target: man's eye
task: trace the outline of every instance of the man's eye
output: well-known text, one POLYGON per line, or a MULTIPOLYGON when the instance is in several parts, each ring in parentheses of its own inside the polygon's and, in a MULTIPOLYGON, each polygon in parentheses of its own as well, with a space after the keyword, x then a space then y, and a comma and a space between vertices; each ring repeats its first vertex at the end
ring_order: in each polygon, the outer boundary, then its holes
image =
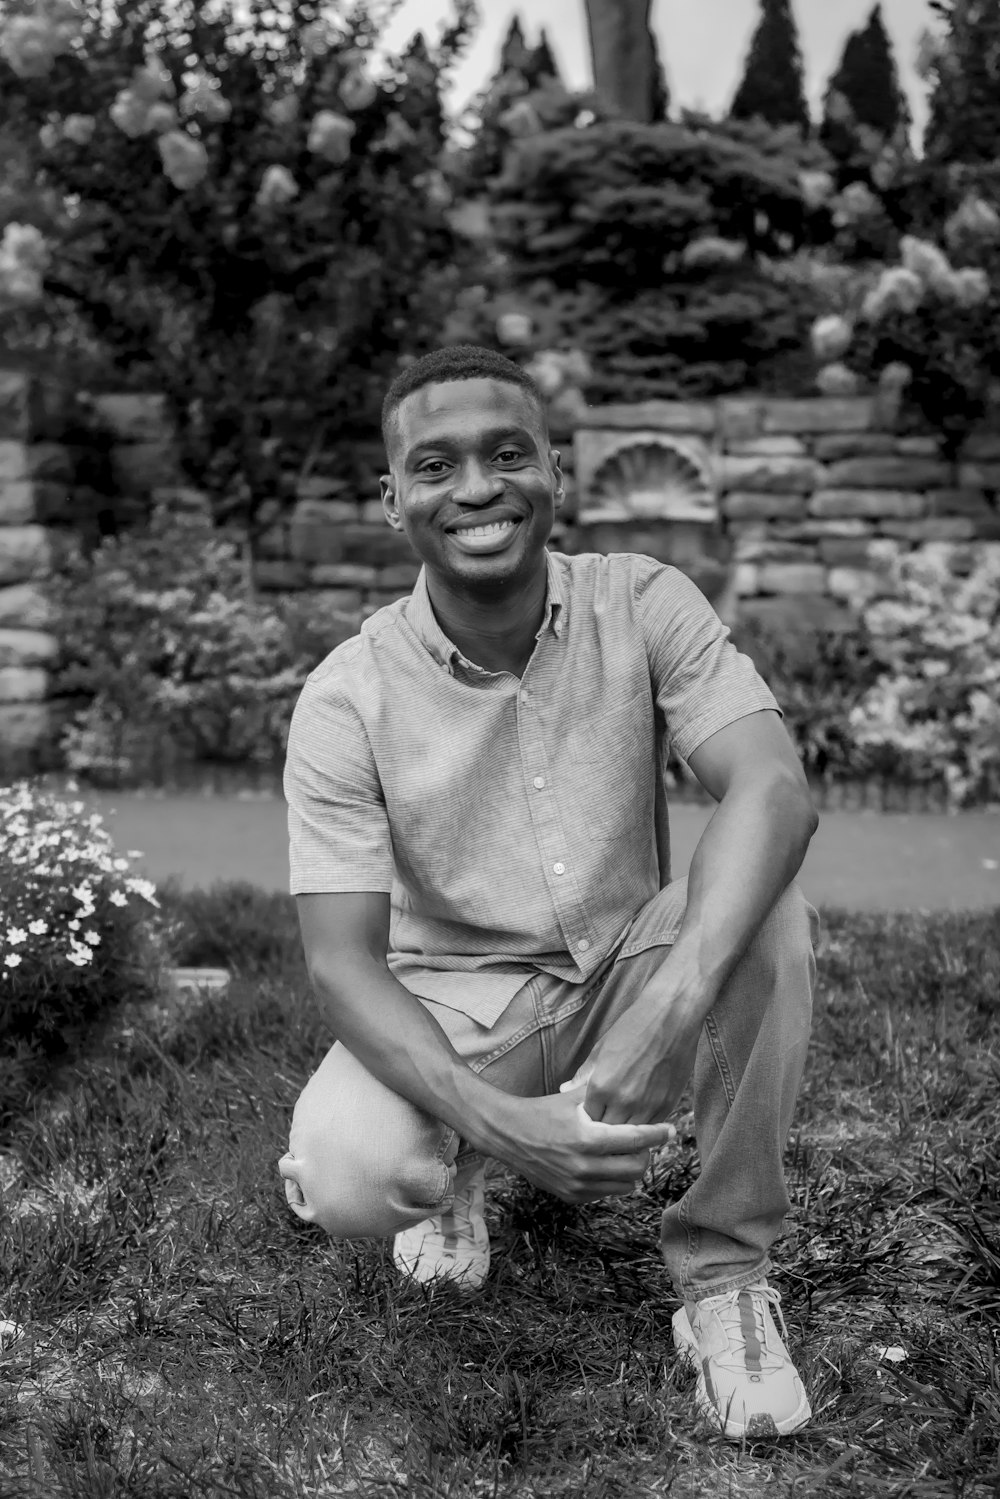
POLYGON ((421 472, 435 478, 446 466, 443 460, 429 460, 421 466, 421 472))
POLYGON ((520 450, 512 449, 505 449, 498 453, 497 457, 499 461, 516 461, 520 459, 522 455, 520 450))

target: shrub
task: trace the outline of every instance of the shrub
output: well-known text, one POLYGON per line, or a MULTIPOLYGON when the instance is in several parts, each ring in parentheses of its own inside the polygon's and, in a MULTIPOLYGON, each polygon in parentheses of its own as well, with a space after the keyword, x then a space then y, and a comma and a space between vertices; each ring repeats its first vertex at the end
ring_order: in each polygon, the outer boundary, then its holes
POLYGON ((343 616, 316 608, 307 620, 304 607, 291 603, 276 609, 249 593, 238 541, 201 516, 172 514, 166 505, 157 505, 146 529, 104 540, 89 559, 76 551, 52 586, 62 653, 53 679, 55 693, 81 693, 89 700, 66 725, 60 744, 68 768, 108 785, 145 773, 167 760, 273 763, 283 752, 292 708, 307 674, 332 647, 355 632, 343 616))
POLYGON ((900 555, 883 550, 875 556, 883 561, 894 596, 872 604, 866 612, 866 623, 882 667, 876 680, 849 713, 850 731, 855 744, 903 765, 910 779, 943 783, 953 805, 1000 802, 1000 546, 981 544, 978 550, 942 543, 929 543, 915 553, 900 555))
POLYGON ((785 723, 811 781, 843 782, 863 778, 875 768, 871 758, 856 742, 849 726, 850 711, 877 680, 882 667, 872 641, 863 625, 854 631, 814 631, 795 639, 749 620, 733 631, 735 644, 752 658, 783 709, 785 723))
POLYGON ((83 802, 65 802, 22 781, 0 789, 0 1079, 0 1120, 9 1116, 49 1058, 66 1052, 96 1019, 108 1017, 124 1000, 151 997, 158 988, 171 935, 169 925, 152 919, 146 907, 160 908, 151 882, 128 875, 129 860, 139 854, 117 855, 97 813, 84 820, 83 802))

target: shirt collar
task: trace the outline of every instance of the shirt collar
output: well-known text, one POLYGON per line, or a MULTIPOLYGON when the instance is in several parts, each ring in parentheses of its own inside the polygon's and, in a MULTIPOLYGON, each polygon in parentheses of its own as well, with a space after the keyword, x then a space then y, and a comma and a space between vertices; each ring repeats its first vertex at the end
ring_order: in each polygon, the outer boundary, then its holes
MULTIPOLYGON (((418 577, 406 606, 406 617, 412 628, 439 665, 452 673, 454 660, 461 661, 465 659, 457 647, 443 632, 433 611, 426 580, 426 566, 422 564, 418 577)), ((547 547, 545 553, 547 577, 546 606, 544 617, 536 639, 549 627, 556 637, 560 636, 565 614, 565 598, 560 571, 547 547)))

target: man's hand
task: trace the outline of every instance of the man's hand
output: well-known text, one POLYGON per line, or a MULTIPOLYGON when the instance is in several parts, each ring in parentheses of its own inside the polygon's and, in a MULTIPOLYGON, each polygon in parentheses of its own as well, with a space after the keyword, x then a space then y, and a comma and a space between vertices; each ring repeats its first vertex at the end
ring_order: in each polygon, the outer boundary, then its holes
POLYGON ((585 1107, 591 1118, 607 1125, 641 1125, 665 1120, 676 1108, 693 1071, 697 1047, 705 1016, 711 1007, 705 995, 697 1005, 684 1001, 661 986, 650 986, 598 1042, 577 1075, 585 1084, 585 1107))
POLYGON ((502 1138, 490 1143, 490 1153, 537 1186, 570 1203, 583 1203, 614 1195, 628 1195, 643 1178, 651 1152, 673 1137, 675 1129, 670 1124, 612 1125, 592 1120, 585 1109, 582 1090, 532 1098, 511 1098, 502 1120, 497 1121, 502 1138))

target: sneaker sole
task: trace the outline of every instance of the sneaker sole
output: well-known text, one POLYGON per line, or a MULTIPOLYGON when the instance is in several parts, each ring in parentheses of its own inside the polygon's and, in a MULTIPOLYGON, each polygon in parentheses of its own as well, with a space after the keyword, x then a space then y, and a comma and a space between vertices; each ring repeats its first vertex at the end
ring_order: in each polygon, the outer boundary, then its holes
POLYGON ((746 1440, 761 1440, 792 1434, 807 1423, 813 1413, 804 1391, 799 1406, 791 1415, 777 1423, 769 1413, 757 1413, 747 1423, 738 1423, 728 1417, 724 1419, 707 1392, 696 1341, 685 1308, 681 1307, 672 1317, 672 1339, 681 1366, 698 1376, 695 1397, 700 1414, 727 1440, 735 1442, 746 1440))

